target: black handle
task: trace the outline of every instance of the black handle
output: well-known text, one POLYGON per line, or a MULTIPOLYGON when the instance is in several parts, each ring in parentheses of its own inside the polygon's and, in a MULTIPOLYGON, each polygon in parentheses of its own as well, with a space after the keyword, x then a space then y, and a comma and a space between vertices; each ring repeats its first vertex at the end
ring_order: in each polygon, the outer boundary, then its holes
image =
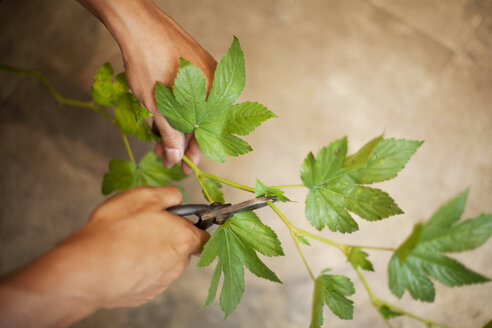
POLYGON ((190 215, 197 215, 199 220, 194 225, 200 229, 205 230, 214 224, 213 220, 202 220, 197 214, 199 211, 208 210, 210 209, 210 205, 198 204, 188 204, 184 205, 180 205, 171 207, 166 209, 167 211, 177 215, 183 217, 190 215))

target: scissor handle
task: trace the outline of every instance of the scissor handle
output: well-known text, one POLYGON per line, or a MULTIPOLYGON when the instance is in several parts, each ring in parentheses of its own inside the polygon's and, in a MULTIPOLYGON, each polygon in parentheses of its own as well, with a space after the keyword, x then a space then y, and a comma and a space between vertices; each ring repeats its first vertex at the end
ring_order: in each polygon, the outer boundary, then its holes
POLYGON ((170 212, 179 216, 181 216, 196 215, 199 211, 208 210, 210 209, 210 205, 200 204, 187 204, 185 205, 180 205, 167 208, 166 210, 170 212))

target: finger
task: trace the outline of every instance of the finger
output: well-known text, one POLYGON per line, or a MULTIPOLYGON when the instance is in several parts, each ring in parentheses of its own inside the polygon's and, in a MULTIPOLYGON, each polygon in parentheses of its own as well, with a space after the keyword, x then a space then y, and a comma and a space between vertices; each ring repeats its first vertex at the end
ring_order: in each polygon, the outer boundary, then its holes
POLYGON ((130 189, 109 199, 97 208, 91 217, 98 218, 116 218, 127 217, 133 214, 145 211, 161 211, 172 206, 181 204, 182 196, 178 188, 171 186, 166 186, 162 187, 138 187, 130 189))
POLYGON ((168 167, 180 162, 183 156, 185 147, 185 137, 183 133, 173 129, 164 117, 160 115, 155 115, 154 119, 159 130, 161 135, 163 148, 163 154, 165 159, 165 163, 168 167))
POLYGON ((158 143, 156 143, 154 149, 154 151, 158 157, 163 157, 163 148, 162 144, 158 143))
MULTIPOLYGON (((186 156, 196 165, 198 165, 201 159, 202 155, 201 149, 200 148, 194 136, 195 135, 192 135, 187 149, 186 152, 186 156)), ((192 170, 187 164, 183 162, 182 167, 183 173, 187 174, 191 174, 192 170)))
POLYGON ((207 231, 199 229, 193 225, 192 227, 191 227, 195 236, 195 241, 192 245, 190 249, 190 254, 196 255, 200 255, 206 242, 210 239, 210 235, 207 231))

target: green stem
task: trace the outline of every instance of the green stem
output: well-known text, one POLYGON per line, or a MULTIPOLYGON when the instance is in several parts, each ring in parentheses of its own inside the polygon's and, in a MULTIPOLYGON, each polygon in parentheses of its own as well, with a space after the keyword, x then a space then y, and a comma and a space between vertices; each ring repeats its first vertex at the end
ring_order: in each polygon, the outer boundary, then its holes
POLYGON ((297 236, 294 230, 290 230, 291 234, 291 236, 293 240, 305 266, 307 270, 309 275, 313 282, 315 281, 315 278, 309 265, 300 247, 299 243, 297 239, 297 236))
POLYGON ((201 170, 185 155, 184 154, 183 159, 183 160, 195 173, 197 175, 200 177, 205 177, 222 183, 233 187, 239 189, 250 192, 254 192, 256 188, 253 188, 222 178, 205 172, 201 170))
POLYGON ((127 137, 128 136, 123 133, 121 134, 126 149, 128 154, 131 161, 131 162, 135 163, 135 159, 130 146, 129 141, 127 137))
POLYGON ((293 188, 306 187, 302 184, 292 184, 290 185, 283 185, 271 186, 271 188, 283 189, 286 188, 293 188))
POLYGON ((100 114, 117 126, 116 120, 109 114, 103 110, 100 106, 93 102, 87 102, 70 99, 62 96, 46 79, 40 72, 33 70, 24 69, 11 66, 10 65, 0 64, 0 69, 16 73, 21 74, 27 75, 35 78, 41 82, 48 90, 51 94, 59 103, 77 107, 89 108, 100 114))
POLYGON ((200 185, 204 194, 206 198, 209 203, 213 203, 214 202, 212 198, 208 192, 204 185, 201 177, 197 175, 196 174, 196 179, 200 185))
MULTIPOLYGON (((380 314, 383 315, 379 311, 379 307, 383 305, 387 307, 393 311, 414 319, 423 323, 429 326, 434 326, 438 327, 449 328, 449 326, 432 321, 415 315, 397 307, 386 302, 380 299, 375 296, 361 271, 356 266, 352 265, 353 268, 363 285, 370 298, 373 305, 380 314)), ((387 321, 387 319, 383 317, 384 320, 387 321)))

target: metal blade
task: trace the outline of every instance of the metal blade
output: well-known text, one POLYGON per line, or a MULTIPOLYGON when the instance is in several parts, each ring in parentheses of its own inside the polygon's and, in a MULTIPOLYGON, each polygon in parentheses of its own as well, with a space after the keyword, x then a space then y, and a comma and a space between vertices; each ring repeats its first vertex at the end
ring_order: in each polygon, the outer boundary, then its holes
POLYGON ((201 220, 208 220, 218 218, 226 218, 230 217, 236 213, 258 209, 267 206, 267 201, 273 201, 277 196, 262 196, 246 201, 215 210, 205 211, 201 213, 201 220))

